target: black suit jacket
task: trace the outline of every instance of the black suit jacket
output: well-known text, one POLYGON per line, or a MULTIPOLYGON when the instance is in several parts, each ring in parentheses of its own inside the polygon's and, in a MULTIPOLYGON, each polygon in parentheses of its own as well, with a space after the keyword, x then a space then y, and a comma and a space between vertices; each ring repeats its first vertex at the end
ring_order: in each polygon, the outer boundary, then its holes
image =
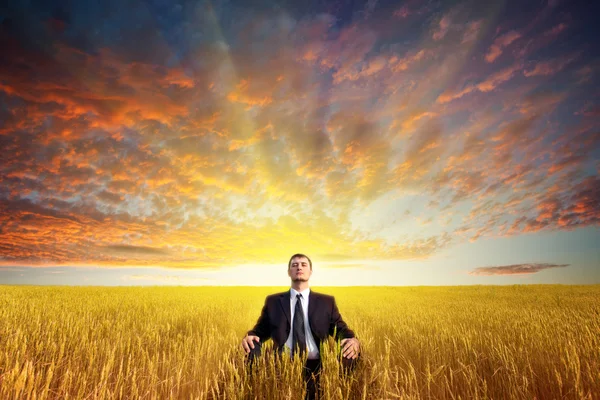
MULTIPOLYGON (((267 296, 265 303, 256 324, 253 329, 247 332, 248 335, 254 335, 259 337, 261 343, 272 337, 277 351, 281 352, 290 333, 291 325, 290 291, 267 296)), ((354 333, 342 319, 333 296, 323 294, 315 292, 311 289, 309 295, 308 319, 313 337, 318 348, 320 349, 320 343, 336 332, 336 339, 351 338, 355 337, 354 333)))

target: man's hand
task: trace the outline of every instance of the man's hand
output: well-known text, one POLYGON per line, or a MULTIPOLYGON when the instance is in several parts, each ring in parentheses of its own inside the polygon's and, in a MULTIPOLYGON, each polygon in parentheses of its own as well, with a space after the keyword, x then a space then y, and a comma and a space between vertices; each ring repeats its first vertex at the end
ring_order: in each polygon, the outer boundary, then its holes
POLYGON ((347 338, 341 340, 342 350, 343 357, 351 359, 356 359, 360 351, 360 346, 359 341, 355 338, 347 338))
POLYGON ((246 353, 250 353, 251 349, 254 349, 254 341, 259 342, 260 340, 259 336, 248 335, 243 338, 242 342, 242 346, 246 353))

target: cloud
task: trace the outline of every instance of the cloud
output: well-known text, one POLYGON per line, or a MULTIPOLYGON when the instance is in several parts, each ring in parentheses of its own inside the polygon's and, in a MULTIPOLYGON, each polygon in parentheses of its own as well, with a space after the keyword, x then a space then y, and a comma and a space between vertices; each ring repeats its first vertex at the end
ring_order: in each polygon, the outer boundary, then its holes
POLYGON ((571 56, 563 57, 552 60, 540 62, 535 65, 533 69, 523 71, 523 73, 526 77, 541 76, 550 76, 555 74, 565 68, 569 64, 573 62, 577 57, 577 55, 573 55, 571 56))
POLYGON ((512 78, 516 72, 522 68, 519 63, 516 63, 495 73, 491 74, 488 78, 476 85, 477 89, 482 92, 488 92, 493 91, 496 87, 512 78))
POLYGON ((514 53, 518 58, 523 58, 540 50, 548 46, 557 40, 558 37, 569 28, 569 24, 565 22, 561 22, 544 31, 536 36, 525 39, 521 41, 521 46, 516 49, 514 53))
POLYGON ((578 78, 577 84, 583 84, 591 81, 594 74, 595 70, 591 65, 584 65, 584 66, 575 71, 575 74, 578 78))
POLYGON ((470 84, 459 90, 454 91, 452 90, 447 90, 438 96, 436 101, 442 104, 447 103, 460 98, 472 92, 481 92, 485 93, 493 91, 502 84, 510 80, 522 67, 520 63, 515 63, 515 64, 500 70, 490 75, 483 80, 476 84, 470 84))
POLYGON ((167 255, 170 253, 169 250, 158 248, 149 247, 143 246, 119 245, 107 245, 102 247, 116 253, 130 254, 153 255, 167 255))
POLYGON ((268 95, 254 94, 252 93, 251 86, 248 80, 244 79, 237 85, 236 84, 236 89, 227 95, 227 99, 232 102, 236 102, 245 104, 248 106, 263 106, 272 102, 272 98, 268 95))
POLYGON ((434 31, 432 35, 432 38, 437 41, 443 39, 446 35, 450 29, 451 25, 451 16, 449 15, 444 15, 440 20, 437 27, 434 31))
POLYGON ((160 265, 182 268, 203 268, 250 262, 282 262, 300 247, 322 259, 342 254, 350 260, 379 259, 409 259, 429 257, 457 241, 543 230, 565 230, 597 223, 596 182, 585 173, 597 169, 594 95, 584 84, 576 91, 558 81, 541 79, 576 66, 567 59, 576 53, 581 64, 571 74, 575 82, 593 82, 594 63, 576 40, 568 49, 557 47, 550 59, 519 57, 521 49, 529 55, 578 27, 565 19, 532 31, 512 21, 513 29, 492 40, 485 35, 495 17, 485 7, 448 9, 431 4, 404 3, 400 9, 372 3, 349 23, 330 9, 317 14, 297 15, 288 10, 192 7, 182 14, 177 4, 164 10, 161 28, 145 4, 133 4, 114 14, 109 3, 101 3, 99 12, 83 15, 68 7, 46 22, 50 14, 34 8, 28 14, 3 24, 2 44, 7 62, 1 63, 0 160, 0 263, 8 265, 160 265), (378 208, 368 219, 363 213, 391 192, 399 198, 402 221, 378 208), (420 214, 417 205, 401 203, 418 193, 431 214, 420 214), (436 214, 457 217, 446 225, 437 223, 436 214), (409 239, 399 233, 414 228, 416 232, 409 239), (514 61, 499 56, 513 49, 514 61), (468 217, 458 217, 468 201, 468 217), (565 98, 574 101, 564 113, 565 98), (221 16, 237 24, 221 24, 221 16), (97 36, 88 26, 98 26, 97 36))
POLYGON ((411 242, 393 244, 389 246, 390 259, 402 259, 406 260, 415 259, 426 259, 448 247, 453 243, 453 239, 448 232, 445 232, 440 235, 434 235, 424 239, 409 241, 411 242))
POLYGON ((568 205, 564 206, 560 213, 561 214, 557 222, 560 226, 565 227, 584 225, 592 225, 600 223, 600 179, 596 176, 589 176, 575 186, 571 200, 568 205))
POLYGON ((467 28, 464 32, 462 39, 461 44, 468 44, 476 41, 482 29, 484 22, 483 20, 476 20, 478 21, 473 21, 467 24, 467 28))
MULTIPOLYGON (((408 0, 403 2, 401 6, 393 11, 392 14, 393 17, 405 20, 411 16, 416 16, 421 15, 427 12, 431 11, 431 4, 424 4, 417 0, 408 0)), ((390 11, 386 11, 386 13, 390 11)))
POLYGON ((524 96, 522 100, 518 104, 520 114, 538 115, 549 114, 567 97, 567 92, 560 92, 548 89, 544 89, 542 90, 537 90, 524 96))
POLYGON ((480 275, 484 276, 503 275, 524 275, 536 273, 549 268, 556 268, 567 267, 571 264, 568 264, 534 263, 530 263, 526 264, 517 264, 501 266, 479 267, 469 272, 470 275, 480 275))
POLYGON ((408 17, 411 13, 410 9, 406 6, 404 5, 393 12, 393 15, 400 18, 404 18, 408 17))
MULTIPOLYGON (((80 115, 91 114, 96 116, 95 125, 108 128, 131 123, 144 118, 156 119, 167 122, 176 117, 187 114, 185 101, 191 99, 191 90, 195 86, 189 78, 184 78, 183 71, 141 63, 127 64, 108 49, 104 49, 96 55, 86 53, 60 42, 54 42, 51 53, 32 53, 19 46, 12 46, 6 49, 7 60, 14 60, 0 65, 0 73, 7 78, 1 88, 5 93, 16 96, 34 104, 47 103, 54 103, 61 108, 56 108, 55 116, 64 119, 70 119, 80 115), (43 74, 35 65, 44 65, 43 74), (175 94, 166 94, 171 90, 175 94), (73 79, 74 75, 81 79, 73 79)), ((69 135, 64 130, 55 134, 69 135)))
POLYGON ((486 62, 491 63, 495 61, 503 52, 503 50, 511 44, 522 36, 518 31, 512 30, 502 35, 495 39, 494 43, 491 45, 486 54, 485 57, 486 62))
POLYGON ((411 139, 407 146, 406 156, 401 164, 394 169, 394 174, 396 181, 401 185, 407 182, 419 182, 432 169, 434 165, 439 159, 444 150, 442 145, 443 141, 443 135, 442 126, 439 119, 435 118, 427 121, 421 126, 419 130, 411 139))
POLYGON ((400 71, 405 71, 407 70, 416 63, 422 60, 428 56, 432 54, 429 50, 422 49, 412 54, 408 54, 401 58, 395 57, 395 56, 391 58, 390 63, 391 70, 395 72, 400 71))
POLYGON ((600 105, 596 104, 597 105, 593 105, 589 104, 590 105, 587 105, 582 109, 573 113, 576 115, 581 115, 587 117, 600 117, 600 105))

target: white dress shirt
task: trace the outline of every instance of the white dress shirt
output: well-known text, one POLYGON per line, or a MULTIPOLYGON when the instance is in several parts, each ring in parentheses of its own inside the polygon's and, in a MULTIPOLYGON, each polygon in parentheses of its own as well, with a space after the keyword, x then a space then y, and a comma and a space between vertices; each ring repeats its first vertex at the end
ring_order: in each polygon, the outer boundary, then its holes
POLYGON ((302 295, 301 303, 303 309, 304 319, 305 335, 308 355, 308 359, 319 359, 319 352, 315 341, 311 332, 308 316, 308 311, 310 288, 308 288, 300 292, 297 291, 291 287, 290 292, 291 322, 290 333, 285 344, 291 351, 293 338, 293 324, 297 298, 296 300, 297 293, 302 295))

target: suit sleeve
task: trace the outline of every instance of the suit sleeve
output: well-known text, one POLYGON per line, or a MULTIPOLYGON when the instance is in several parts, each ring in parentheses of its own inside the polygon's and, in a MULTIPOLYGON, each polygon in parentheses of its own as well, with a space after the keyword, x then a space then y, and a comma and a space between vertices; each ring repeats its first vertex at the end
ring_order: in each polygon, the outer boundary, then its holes
POLYGON ((247 335, 253 335, 259 337, 261 343, 265 341, 270 338, 271 334, 270 333, 270 324, 268 316, 267 306, 268 298, 267 298, 263 307, 260 315, 253 329, 247 332, 247 335))
POLYGON ((351 338, 356 337, 354 333, 347 325, 343 320, 340 314, 334 297, 332 300, 332 308, 331 319, 329 329, 329 335, 331 336, 336 335, 336 340, 347 338, 351 338))

